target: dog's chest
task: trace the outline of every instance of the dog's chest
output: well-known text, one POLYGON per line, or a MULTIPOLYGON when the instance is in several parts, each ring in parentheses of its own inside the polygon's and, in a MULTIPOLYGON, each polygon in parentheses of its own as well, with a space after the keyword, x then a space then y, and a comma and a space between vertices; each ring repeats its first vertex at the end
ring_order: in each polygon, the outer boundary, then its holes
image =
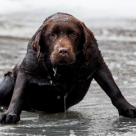
POLYGON ((28 88, 29 92, 27 97, 30 104, 33 109, 42 110, 50 112, 53 112, 64 111, 64 103, 66 103, 66 109, 71 106, 81 101, 85 95, 89 87, 91 80, 88 80, 80 81, 78 75, 79 71, 79 67, 77 67, 73 69, 67 69, 69 68, 63 69, 59 69, 54 71, 51 68, 51 71, 53 71, 50 75, 51 75, 51 79, 49 80, 46 79, 41 76, 37 79, 33 80, 31 80, 31 83, 28 88), (50 108, 53 107, 55 108, 50 108))
POLYGON ((81 101, 85 95, 89 87, 90 83, 90 81, 82 82, 73 82, 73 84, 69 84, 65 81, 60 80, 62 81, 60 82, 55 85, 56 84, 50 85, 46 85, 40 86, 35 84, 31 84, 29 87, 29 91, 28 98, 27 96, 30 105, 32 109, 33 109, 50 112, 61 112, 73 105, 81 101))

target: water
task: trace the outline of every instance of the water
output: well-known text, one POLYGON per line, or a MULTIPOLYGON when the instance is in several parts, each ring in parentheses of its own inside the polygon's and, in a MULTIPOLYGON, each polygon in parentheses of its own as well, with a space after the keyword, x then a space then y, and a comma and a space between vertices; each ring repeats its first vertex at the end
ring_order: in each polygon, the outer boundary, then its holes
MULTIPOLYGON (((16 63, 23 59, 26 53, 27 44, 29 40, 42 23, 45 18, 49 15, 56 12, 59 8, 59 3, 63 7, 61 11, 67 12, 72 14, 81 20, 94 32, 95 36, 98 41, 99 47, 102 52, 104 59, 109 67, 117 84, 125 97, 131 104, 136 105, 136 43, 136 23, 135 10, 134 5, 136 5, 134 0, 129 1, 127 0, 125 2, 121 0, 119 1, 115 0, 113 6, 113 3, 109 4, 108 0, 103 0, 98 7, 97 5, 98 1, 89 6, 94 8, 88 8, 87 3, 79 1, 75 8, 68 6, 66 7, 63 1, 59 1, 58 4, 54 2, 53 6, 50 6, 51 1, 45 5, 42 2, 38 4, 38 1, 33 7, 30 0, 27 3, 26 0, 17 2, 16 0, 10 1, 11 6, 1 6, 0 11, 0 79, 2 79, 4 73, 13 68, 16 63), (19 7, 10 9, 15 3, 19 7), (99 6, 106 1, 107 5, 99 6), (103 12, 97 11, 100 7, 103 12), (96 11, 96 17, 93 15, 94 11, 96 11), (85 14, 88 10, 90 14, 85 14), (126 10, 128 4, 128 9, 132 10, 126 10), (44 6, 46 10, 43 12, 44 6), (121 7, 121 10, 118 9, 121 7), (107 9, 111 8, 111 10, 107 9)), ((121 117, 120 118, 116 109, 111 103, 109 98, 99 86, 95 81, 93 81, 86 96, 85 97, 82 102, 72 107, 64 113, 50 114, 42 112, 27 112, 23 111, 21 115, 21 121, 15 125, 0 125, 0 135, 3 136, 7 135, 16 136, 32 136, 34 135, 39 136, 43 135, 52 136, 122 136, 134 136, 136 132, 136 119, 132 119, 121 117)), ((6 5, 9 0, 5 0, 2 4, 6 5)), ((0 111, 0 115, 4 114, 0 111)), ((88 2, 92 2, 91 0, 88 2)))
POLYGON ((0 14, 2 15, 16 13, 32 13, 33 15, 40 14, 38 15, 45 14, 52 14, 59 11, 60 12, 66 12, 72 14, 80 19, 87 19, 91 17, 92 18, 116 18, 130 18, 128 19, 136 18, 136 13, 135 15, 136 10, 135 5, 136 5, 136 1, 134 0, 113 0, 115 1, 104 0, 98 1, 100 0, 84 0, 86 1, 78 0, 69 0, 65 1, 61 0, 54 1, 54 0, 47 1, 43 0, 34 0, 36 1, 30 0, 4 0, 0 0, 1 5, 0 10, 0 14))

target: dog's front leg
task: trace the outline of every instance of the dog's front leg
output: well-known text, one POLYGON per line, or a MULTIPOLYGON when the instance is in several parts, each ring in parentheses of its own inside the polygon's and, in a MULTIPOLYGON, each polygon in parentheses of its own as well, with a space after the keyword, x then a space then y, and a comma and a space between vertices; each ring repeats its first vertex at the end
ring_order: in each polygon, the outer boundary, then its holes
POLYGON ((2 115, 0 119, 0 123, 5 124, 15 123, 19 121, 20 120, 20 116, 22 109, 24 101, 24 91, 26 86, 26 82, 25 75, 24 73, 20 71, 18 74, 15 86, 12 97, 10 104, 7 111, 2 115))
POLYGON ((136 117, 136 108, 129 103, 123 96, 118 87, 114 81, 114 80, 111 73, 108 68, 106 64, 103 62, 102 64, 96 72, 95 71, 94 78, 106 93, 110 98, 113 104, 118 110, 120 115, 122 115, 126 117, 130 117, 132 118, 136 117))

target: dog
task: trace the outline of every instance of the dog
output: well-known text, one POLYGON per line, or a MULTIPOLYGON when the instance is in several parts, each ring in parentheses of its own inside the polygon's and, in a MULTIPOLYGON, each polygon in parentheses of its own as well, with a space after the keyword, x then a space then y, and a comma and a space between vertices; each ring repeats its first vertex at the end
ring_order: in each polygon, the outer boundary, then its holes
POLYGON ((136 117, 136 108, 127 102, 120 91, 113 78, 111 73, 106 64, 98 47, 98 45, 93 33, 90 29, 87 28, 85 24, 69 14, 63 13, 57 13, 48 17, 34 35, 29 42, 27 49, 27 53, 25 57, 22 62, 18 63, 12 71, 5 74, 3 79, 0 84, 0 105, 8 107, 7 111, 2 115, 0 119, 0 123, 4 124, 17 123, 20 119, 20 115, 22 110, 35 110, 44 111, 50 113, 63 112, 72 106, 78 103, 83 99, 87 92, 91 83, 92 79, 95 79, 96 81, 106 93, 110 97, 111 101, 118 111, 120 115, 132 118, 136 117))

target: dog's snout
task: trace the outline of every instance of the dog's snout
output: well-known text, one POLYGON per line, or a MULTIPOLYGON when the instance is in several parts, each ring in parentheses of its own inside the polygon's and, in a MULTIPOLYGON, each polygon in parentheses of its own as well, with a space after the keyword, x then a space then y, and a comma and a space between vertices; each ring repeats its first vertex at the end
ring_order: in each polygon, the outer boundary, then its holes
POLYGON ((58 51, 59 55, 65 57, 65 56, 68 57, 68 48, 59 48, 58 51))

